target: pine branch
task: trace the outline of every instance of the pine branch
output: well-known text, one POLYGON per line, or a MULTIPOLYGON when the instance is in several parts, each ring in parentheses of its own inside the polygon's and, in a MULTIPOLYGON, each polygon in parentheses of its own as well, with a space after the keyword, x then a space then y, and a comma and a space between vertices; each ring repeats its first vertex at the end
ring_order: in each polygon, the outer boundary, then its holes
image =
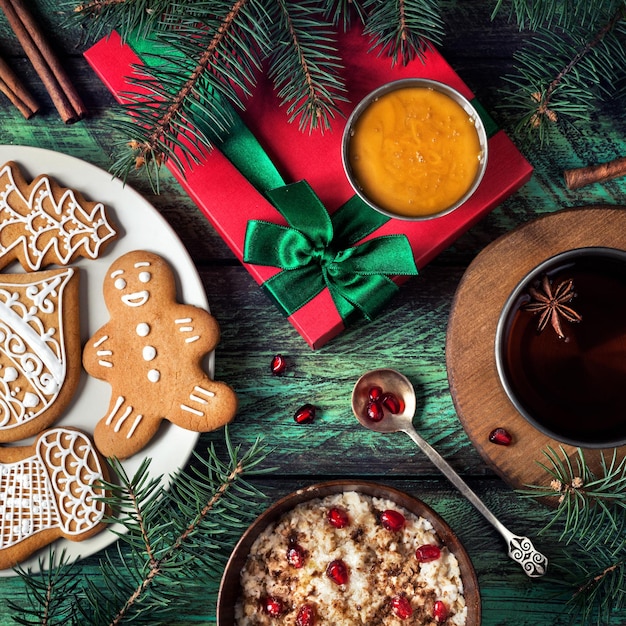
POLYGON ((406 64, 417 58, 423 59, 425 52, 431 43, 440 44, 443 38, 443 24, 440 13, 437 0, 398 0, 394 2, 381 2, 377 0, 365 0, 364 5, 368 15, 366 22, 365 34, 371 36, 372 48, 380 46, 380 54, 386 53, 392 60, 393 64, 406 64))
POLYGON ((68 563, 64 550, 57 561, 53 552, 49 551, 46 564, 41 558, 38 566, 42 574, 37 577, 19 567, 15 570, 26 586, 28 593, 29 606, 23 607, 11 600, 7 602, 9 610, 19 613, 13 618, 16 623, 28 626, 70 626, 79 624, 78 617, 78 609, 75 596, 80 584, 77 563, 68 563))
POLYGON ((521 494, 528 497, 557 500, 555 509, 547 511, 549 518, 542 532, 558 531, 557 540, 563 544, 566 564, 558 568, 562 584, 569 583, 571 594, 568 603, 571 611, 578 616, 582 624, 606 624, 613 615, 626 609, 626 457, 619 461, 615 449, 609 459, 603 453, 600 458, 600 474, 596 477, 587 464, 583 450, 578 449, 574 459, 570 459, 562 447, 558 452, 551 448, 544 451, 546 462, 541 464, 550 479, 549 485, 532 485, 521 494))
MULTIPOLYGON (((534 5, 521 0, 513 1, 519 25, 525 25, 526 18, 536 32, 529 44, 513 55, 518 67, 517 74, 505 77, 510 89, 503 107, 512 111, 520 117, 514 131, 527 140, 537 139, 540 144, 547 142, 561 121, 573 122, 588 119, 598 98, 612 94, 615 86, 621 76, 626 58, 626 51, 623 45, 626 8, 622 1, 606 0, 597 3, 539 2, 534 5), (558 27, 553 26, 555 21, 559 23, 558 27), (560 12, 554 7, 559 4, 560 12)), ((503 4, 499 1, 496 10, 503 4)))

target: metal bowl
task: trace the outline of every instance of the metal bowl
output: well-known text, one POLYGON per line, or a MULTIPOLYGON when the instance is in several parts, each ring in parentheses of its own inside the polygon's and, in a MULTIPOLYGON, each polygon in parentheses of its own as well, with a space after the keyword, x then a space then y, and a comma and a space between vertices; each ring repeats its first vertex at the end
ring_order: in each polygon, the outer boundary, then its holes
POLYGON ((464 595, 468 612, 466 626, 479 626, 481 619, 481 608, 478 581, 473 567, 468 555, 460 541, 445 521, 435 512, 423 502, 391 487, 371 482, 356 480, 337 480, 313 485, 296 491, 279 500, 258 517, 245 532, 235 547, 227 564, 220 585, 217 606, 217 626, 232 626, 235 622, 235 605, 241 593, 240 574, 253 543, 266 528, 298 504, 310 500, 349 491, 356 491, 365 495, 391 500, 417 516, 423 517, 429 520, 440 539, 455 556, 458 562, 464 587, 464 595))
POLYGON ((464 204, 474 193, 478 187, 486 171, 488 156, 488 139, 483 121, 474 106, 456 89, 438 81, 420 78, 409 78, 389 82, 368 94, 355 108, 347 120, 342 139, 342 162, 345 173, 356 194, 370 207, 389 217, 410 221, 421 221, 428 220, 448 214, 464 204), (382 207, 370 199, 355 175, 349 159, 350 142, 354 132, 354 128, 358 120, 363 113, 374 101, 391 92, 410 87, 426 88, 437 91, 449 97, 466 111, 473 123, 477 132, 481 151, 478 171, 472 183, 461 197, 457 201, 435 213, 424 215, 412 216, 396 213, 388 208, 382 207))
POLYGON ((560 442, 583 448, 609 448, 626 444, 626 418, 622 417, 623 369, 626 362, 626 251, 607 247, 585 247, 566 251, 545 260, 529 272, 516 286, 507 299, 498 319, 495 340, 496 366, 501 384, 509 399, 521 416, 542 433, 560 442), (572 323, 564 319, 561 323, 564 338, 559 338, 548 317, 544 330, 539 330, 536 315, 521 312, 529 300, 529 288, 539 286, 545 275, 551 280, 553 290, 562 281, 575 276, 573 287, 575 292, 583 291, 566 304, 583 316, 580 322, 572 323), (605 281, 614 276, 619 291, 613 291, 605 281), (608 293, 598 303, 596 291, 608 293), (608 418, 610 407, 618 407, 610 413, 616 417, 608 418))

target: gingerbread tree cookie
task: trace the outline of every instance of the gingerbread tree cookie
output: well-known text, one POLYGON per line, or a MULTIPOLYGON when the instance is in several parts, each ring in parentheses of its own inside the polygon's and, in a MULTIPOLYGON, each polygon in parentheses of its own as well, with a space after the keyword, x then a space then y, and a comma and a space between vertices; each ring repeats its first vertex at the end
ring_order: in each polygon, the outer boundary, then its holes
POLYGON ((174 275, 169 265, 161 256, 145 251, 132 251, 116 260, 107 273, 103 288, 105 302, 111 319, 87 341, 83 351, 83 364, 88 373, 109 383, 113 389, 108 412, 97 424, 94 434, 96 445, 102 454, 124 459, 141 450, 154 436, 163 420, 167 420, 183 428, 199 432, 213 430, 233 420, 237 407, 237 397, 227 384, 212 380, 202 368, 203 357, 213 350, 219 339, 219 327, 216 319, 203 309, 177 302, 174 275))
POLYGON ((77 191, 62 187, 51 176, 39 175, 31 184, 27 182, 17 164, 9 161, 0 168, 0 269, 17 259, 26 271, 35 271, 52 264, 67 265, 80 256, 95 259, 103 252, 105 246, 118 235, 109 220, 104 205, 100 202, 89 202, 77 191))

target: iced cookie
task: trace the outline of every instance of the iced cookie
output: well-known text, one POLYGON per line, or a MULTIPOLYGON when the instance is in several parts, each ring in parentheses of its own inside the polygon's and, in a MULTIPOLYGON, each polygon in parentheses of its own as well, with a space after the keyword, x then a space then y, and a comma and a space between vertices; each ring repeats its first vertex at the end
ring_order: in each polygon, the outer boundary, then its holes
POLYGON ((35 435, 51 425, 57 420, 74 395, 81 372, 81 350, 79 328, 79 307, 78 272, 71 267, 30 273, 0 274, 0 442, 16 441, 35 435))
POLYGON ((31 447, 0 447, 0 569, 13 567, 37 550, 62 537, 75 541, 80 541, 92 536, 104 528, 105 504, 97 499, 105 494, 100 482, 108 479, 107 469, 100 459, 91 440, 83 432, 68 428, 53 428, 42 433, 31 447))
POLYGON ((75 190, 63 187, 48 175, 40 175, 28 184, 17 164, 8 161, 0 169, 0 269, 17 259, 26 271, 37 271, 51 264, 68 265, 80 256, 95 260, 104 250, 105 246, 118 235, 109 221, 105 207, 101 202, 90 202, 75 190))
POLYGON ((97 424, 94 434, 95 443, 102 455, 126 458, 139 451, 152 439, 164 419, 186 429, 201 432, 213 430, 231 421, 237 409, 236 395, 228 385, 212 380, 202 368, 202 358, 215 347, 219 339, 219 327, 215 318, 202 308, 177 303, 174 274, 166 261, 158 255, 144 251, 133 251, 116 260, 107 273, 103 288, 104 297, 111 319, 89 339, 83 350, 83 364, 88 373, 109 383, 113 389, 108 412, 97 424))

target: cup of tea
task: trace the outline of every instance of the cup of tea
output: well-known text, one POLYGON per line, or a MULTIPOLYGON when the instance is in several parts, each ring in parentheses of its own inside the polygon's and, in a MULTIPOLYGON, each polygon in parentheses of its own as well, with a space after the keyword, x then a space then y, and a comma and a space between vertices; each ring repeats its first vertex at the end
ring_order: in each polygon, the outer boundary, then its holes
POLYGON ((373 91, 358 104, 348 119, 342 139, 342 157, 345 173, 356 193, 369 206, 390 217, 408 220, 426 220, 447 214, 459 207, 475 192, 483 177, 487 165, 488 147, 485 127, 478 113, 471 103, 455 89, 443 83, 429 79, 413 78, 390 82, 373 91))
POLYGON ((523 278, 507 299, 499 318, 495 340, 496 364, 501 383, 510 400, 521 415, 538 430, 560 442, 584 448, 608 448, 626 444, 626 413, 624 409, 624 391, 626 387, 626 251, 607 247, 585 247, 566 251, 548 259, 536 267, 523 278))

